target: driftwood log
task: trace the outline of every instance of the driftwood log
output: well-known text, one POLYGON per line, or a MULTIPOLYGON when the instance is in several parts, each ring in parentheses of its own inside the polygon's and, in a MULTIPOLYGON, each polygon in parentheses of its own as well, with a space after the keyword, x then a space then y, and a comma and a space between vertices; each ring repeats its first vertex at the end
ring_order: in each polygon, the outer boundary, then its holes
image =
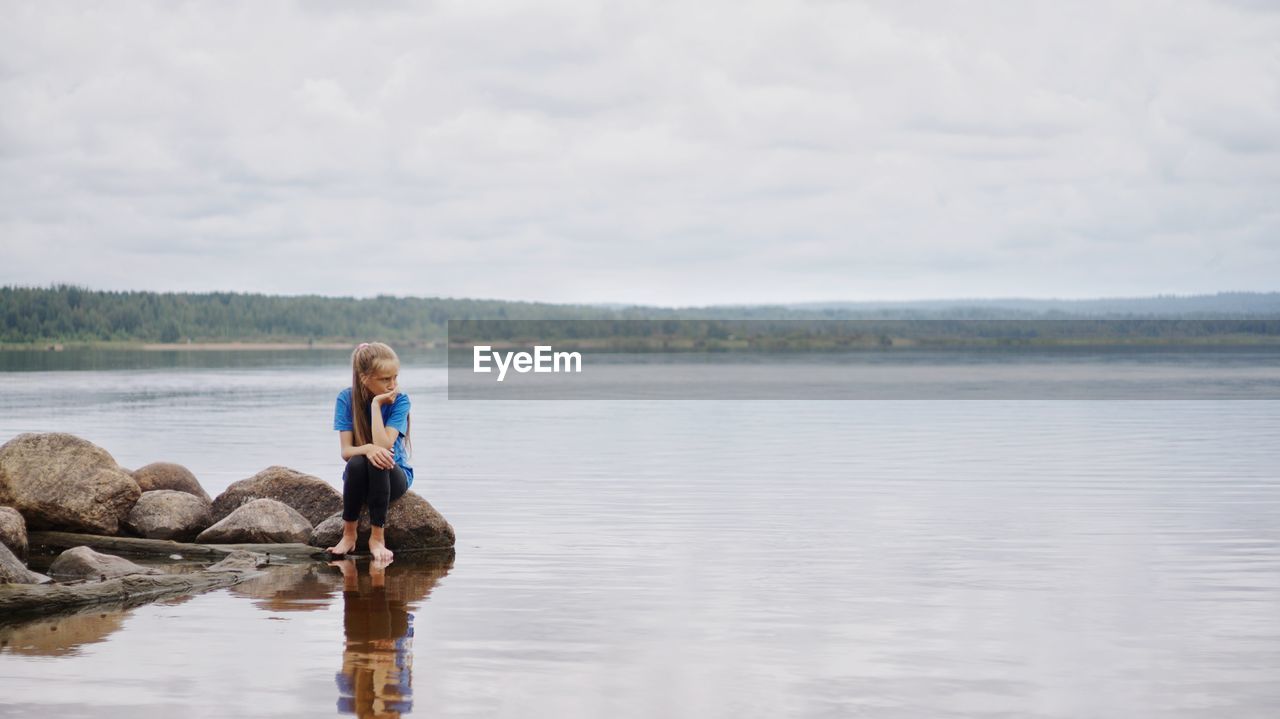
POLYGON ((260 572, 224 571, 161 575, 147 575, 135 574, 109 580, 39 585, 0 584, 0 625, 42 616, 73 612, 87 607, 108 604, 123 607, 130 607, 173 596, 197 593, 233 585, 261 574, 260 572))
MULTIPOLYGON (((227 571, 201 571, 155 575, 136 574, 102 581, 83 581, 38 585, 14 584, 0 585, 0 624, 7 624, 41 616, 62 614, 102 605, 131 607, 168 597, 193 594, 233 585, 263 573, 245 568, 227 571)), ((324 558, 323 550, 301 544, 259 544, 213 545, 190 544, 166 540, 114 537, 66 532, 40 531, 27 535, 31 552, 55 552, 75 547, 84 546, 116 555, 163 557, 179 554, 185 559, 206 560, 211 563, 222 560, 236 550, 265 555, 263 561, 269 565, 324 558)))
POLYGON ((164 540, 105 536, 65 532, 38 531, 28 533, 29 551, 34 552, 42 548, 48 550, 60 550, 80 546, 85 546, 112 554, 127 554, 137 556, 167 556, 180 553, 186 559, 206 559, 217 561, 233 551, 240 550, 269 555, 272 559, 309 560, 326 558, 323 549, 301 544, 195 544, 164 540))
MULTIPOLYGON (((264 573, 250 568, 226 569, 220 570, 154 575, 135 574, 102 581, 82 581, 40 585, 0 584, 0 626, 43 616, 69 613, 104 605, 126 608, 168 597, 193 594, 234 585, 264 573)), ((52 552, 82 546, 118 555, 165 557, 177 554, 183 558, 218 562, 237 550, 264 556, 262 562, 273 565, 326 559, 323 549, 301 544, 238 544, 230 545, 194 544, 165 540, 105 536, 65 532, 40 531, 28 533, 30 552, 52 552)), ((433 554, 426 550, 400 552, 409 555, 433 554)))

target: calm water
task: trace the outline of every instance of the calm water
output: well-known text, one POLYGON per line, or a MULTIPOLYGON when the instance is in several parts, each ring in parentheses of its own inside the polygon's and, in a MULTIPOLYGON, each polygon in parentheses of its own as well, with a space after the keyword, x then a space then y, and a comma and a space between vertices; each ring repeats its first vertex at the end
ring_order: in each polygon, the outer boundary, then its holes
MULTIPOLYGON (((0 655, 0 716, 325 716, 347 711, 458 717, 1018 716, 1023 717, 1274 717, 1280 708, 1280 401, 630 401, 446 401, 445 368, 408 356, 401 382, 413 399, 418 491, 450 518, 459 536, 453 563, 396 561, 378 589, 364 567, 346 592, 340 569, 320 564, 289 569, 247 585, 176 601, 10 629, 0 655)), ((190 467, 213 494, 271 464, 284 464, 338 483, 341 467, 331 421, 333 396, 348 379, 343 353, 8 359, 0 378, 0 442, 22 431, 70 431, 108 448, 126 468, 166 459, 190 467)), ((1099 381, 1113 381, 1108 362, 1098 362, 1099 381)))

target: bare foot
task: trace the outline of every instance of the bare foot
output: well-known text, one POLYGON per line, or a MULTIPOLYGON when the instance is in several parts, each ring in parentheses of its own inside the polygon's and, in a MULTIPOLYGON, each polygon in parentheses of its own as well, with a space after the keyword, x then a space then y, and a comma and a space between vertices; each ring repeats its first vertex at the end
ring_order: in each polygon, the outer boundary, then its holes
POLYGON ((325 550, 330 554, 334 556, 344 556, 353 550, 356 546, 358 534, 358 520, 346 521, 344 518, 343 525, 342 538, 338 544, 325 550))
POLYGON ((356 537, 348 537, 344 535, 338 544, 332 547, 327 548, 325 551, 331 555, 338 556, 343 556, 353 550, 356 544, 356 537))
POLYGON ((393 559, 394 553, 387 548, 383 542, 372 539, 370 539, 369 548, 373 561, 388 565, 393 559))

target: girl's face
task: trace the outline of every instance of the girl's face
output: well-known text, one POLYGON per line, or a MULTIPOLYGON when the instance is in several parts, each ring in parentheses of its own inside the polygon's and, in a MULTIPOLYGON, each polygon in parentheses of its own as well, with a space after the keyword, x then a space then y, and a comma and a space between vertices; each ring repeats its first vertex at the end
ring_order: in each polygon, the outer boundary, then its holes
POLYGON ((375 367, 374 371, 367 375, 362 376, 364 387, 373 395, 385 394, 396 390, 398 386, 398 376, 399 368, 398 364, 389 364, 375 367))

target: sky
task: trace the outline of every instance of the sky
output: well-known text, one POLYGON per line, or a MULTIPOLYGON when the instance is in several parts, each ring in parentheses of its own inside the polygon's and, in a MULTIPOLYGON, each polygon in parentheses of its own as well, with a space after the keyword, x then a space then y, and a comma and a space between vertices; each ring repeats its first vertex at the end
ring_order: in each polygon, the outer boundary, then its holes
POLYGON ((1012 297, 1118 297, 1280 289, 1280 4, 1266 0, 877 2, 700 0, 693 2, 486 2, 20 2, 0 0, 0 285, 74 284, 110 290, 225 291, 353 296, 400 295, 665 305, 1012 297))

